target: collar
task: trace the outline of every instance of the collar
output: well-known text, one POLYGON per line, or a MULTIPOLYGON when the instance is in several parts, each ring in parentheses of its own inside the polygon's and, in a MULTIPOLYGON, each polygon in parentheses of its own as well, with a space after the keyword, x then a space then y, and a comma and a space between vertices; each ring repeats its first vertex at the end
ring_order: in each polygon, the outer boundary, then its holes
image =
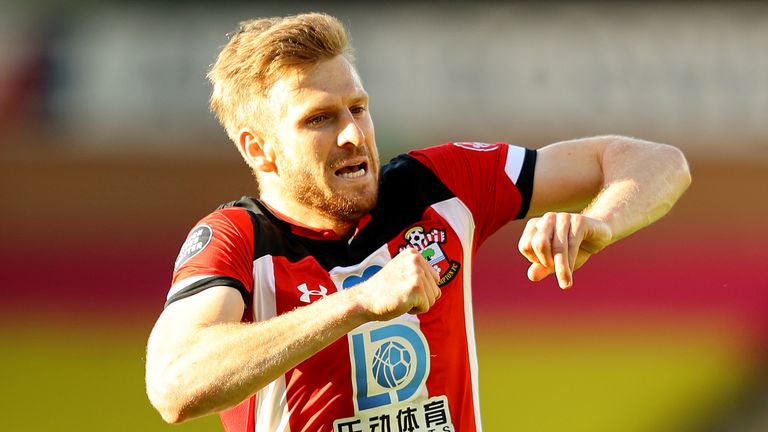
MULTIPOLYGON (((331 240, 335 241, 344 240, 342 237, 338 236, 334 230, 311 227, 279 212, 268 205, 262 200, 257 201, 270 212, 275 217, 284 222, 293 234, 303 237, 315 240, 331 240)), ((360 231, 371 221, 371 214, 366 214, 358 220, 357 225, 350 239, 356 237, 360 231)))

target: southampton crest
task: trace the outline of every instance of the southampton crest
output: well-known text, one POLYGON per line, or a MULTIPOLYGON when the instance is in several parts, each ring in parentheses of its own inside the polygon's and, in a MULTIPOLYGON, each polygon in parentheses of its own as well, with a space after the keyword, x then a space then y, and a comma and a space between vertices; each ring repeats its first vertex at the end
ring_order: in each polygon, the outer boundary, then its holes
POLYGON ((412 247, 419 251, 424 258, 432 268, 436 271, 439 276, 438 286, 442 287, 453 279, 461 266, 459 262, 452 260, 446 256, 441 245, 446 243, 447 239, 445 230, 433 228, 427 232, 424 227, 418 225, 410 228, 405 232, 403 237, 409 243, 399 246, 400 251, 408 247, 412 247))

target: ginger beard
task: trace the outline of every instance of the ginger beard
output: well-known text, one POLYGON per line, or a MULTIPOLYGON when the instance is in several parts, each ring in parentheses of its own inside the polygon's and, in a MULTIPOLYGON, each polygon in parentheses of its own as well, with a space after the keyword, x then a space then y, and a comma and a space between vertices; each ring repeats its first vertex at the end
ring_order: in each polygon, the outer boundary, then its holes
POLYGON ((351 149, 340 149, 322 165, 309 160, 312 155, 289 157, 278 145, 278 169, 282 182, 282 192, 286 198, 312 209, 329 218, 343 222, 355 222, 375 207, 378 195, 378 156, 372 158, 365 147, 355 147, 351 149), (366 181, 349 181, 339 175, 340 171, 347 171, 351 169, 357 170, 364 169, 366 181), (351 158, 365 157, 367 162, 353 168, 345 167, 351 158))

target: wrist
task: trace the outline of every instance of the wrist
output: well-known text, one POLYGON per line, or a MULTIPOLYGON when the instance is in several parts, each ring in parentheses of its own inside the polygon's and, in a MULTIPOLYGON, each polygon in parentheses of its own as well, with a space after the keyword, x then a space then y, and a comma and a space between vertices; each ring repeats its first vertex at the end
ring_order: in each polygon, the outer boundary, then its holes
POLYGON ((346 312, 350 322, 356 327, 370 321, 374 321, 375 317, 369 306, 369 300, 364 290, 360 289, 365 282, 354 287, 342 291, 346 312))
POLYGON ((581 246, 582 249, 592 254, 596 253, 618 240, 615 234, 614 227, 611 222, 616 220, 610 212, 600 213, 590 212, 586 210, 581 213, 584 218, 584 237, 581 246))

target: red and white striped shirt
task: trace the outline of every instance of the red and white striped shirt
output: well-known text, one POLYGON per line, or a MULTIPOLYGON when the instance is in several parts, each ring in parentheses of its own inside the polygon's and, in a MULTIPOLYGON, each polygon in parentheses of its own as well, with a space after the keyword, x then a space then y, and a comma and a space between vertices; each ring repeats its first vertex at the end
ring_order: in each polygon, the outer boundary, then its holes
POLYGON ((214 286, 228 286, 238 290, 246 303, 243 322, 261 322, 355 285, 374 275, 404 247, 415 247, 440 276, 441 299, 425 314, 402 316, 387 322, 372 322, 361 326, 289 371, 234 408, 220 414, 227 432, 282 431, 374 432, 481 431, 478 396, 478 375, 471 292, 471 269, 476 249, 486 238, 511 219, 525 217, 530 200, 536 152, 506 144, 452 143, 400 155, 382 168, 378 204, 349 241, 301 227, 281 219, 256 199, 246 198, 225 205, 202 219, 191 231, 179 254, 167 304, 214 286))

